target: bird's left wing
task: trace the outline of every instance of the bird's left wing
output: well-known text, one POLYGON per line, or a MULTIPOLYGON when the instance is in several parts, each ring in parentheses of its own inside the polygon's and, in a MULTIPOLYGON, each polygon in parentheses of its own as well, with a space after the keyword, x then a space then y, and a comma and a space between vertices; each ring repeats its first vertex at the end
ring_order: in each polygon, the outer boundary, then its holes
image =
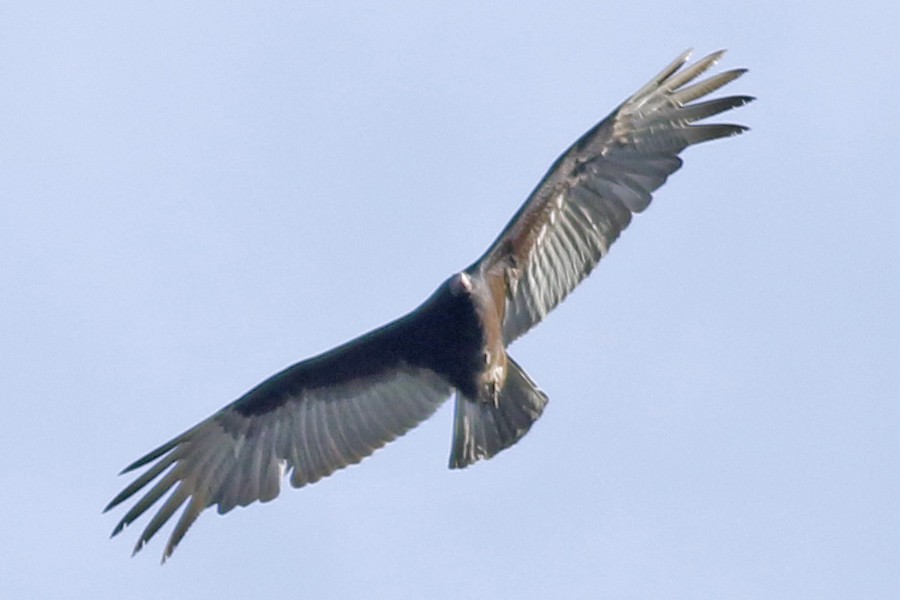
POLYGON ((278 495, 283 476, 289 473, 294 488, 317 481, 338 469, 354 464, 432 415, 451 393, 450 385, 431 370, 409 364, 401 355, 404 341, 398 337, 397 327, 389 325, 315 358, 299 363, 270 378, 230 405, 127 467, 123 472, 149 467, 106 506, 109 511, 155 481, 116 525, 112 535, 116 535, 172 490, 139 537, 134 550, 139 551, 183 504, 187 503, 168 541, 162 559, 169 556, 194 521, 204 509, 216 504, 220 514, 256 501, 268 502, 278 495))
POLYGON ((643 211, 651 201, 651 194, 683 163, 678 155, 689 145, 741 133, 746 127, 728 124, 700 124, 696 122, 750 102, 750 96, 731 96, 696 102, 745 73, 743 69, 727 71, 697 82, 691 83, 719 60, 723 52, 714 53, 683 69, 690 52, 685 52, 608 116, 574 143, 555 163, 487 252, 467 270, 485 276, 503 320, 503 337, 507 345, 532 327, 569 294, 591 271, 630 222, 633 214, 643 211))

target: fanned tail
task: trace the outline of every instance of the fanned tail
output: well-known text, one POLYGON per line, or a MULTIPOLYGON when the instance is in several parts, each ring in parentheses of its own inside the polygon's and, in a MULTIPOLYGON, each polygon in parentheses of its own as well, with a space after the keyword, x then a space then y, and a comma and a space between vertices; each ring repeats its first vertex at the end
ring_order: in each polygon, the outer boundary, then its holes
POLYGON ((488 458, 513 445, 528 432, 532 425, 541 415, 548 401, 547 397, 513 359, 507 356, 508 368, 506 381, 496 404, 466 398, 458 394, 456 400, 453 448, 451 454, 449 468, 463 468, 479 460, 488 458))

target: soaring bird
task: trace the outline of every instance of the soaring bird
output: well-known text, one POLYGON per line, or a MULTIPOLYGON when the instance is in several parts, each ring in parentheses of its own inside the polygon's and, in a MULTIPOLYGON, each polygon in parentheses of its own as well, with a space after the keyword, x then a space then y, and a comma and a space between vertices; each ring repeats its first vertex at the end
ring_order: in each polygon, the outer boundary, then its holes
POLYGON ((293 487, 301 487, 359 461, 431 416, 452 395, 456 395, 450 468, 462 468, 514 445, 541 415, 549 399, 506 350, 509 345, 537 324, 589 275, 633 217, 650 205, 652 195, 682 164, 679 154, 690 145, 746 132, 744 125, 697 123, 754 100, 751 96, 737 95, 697 101, 741 76, 746 69, 733 69, 695 81, 721 58, 723 50, 687 66, 690 51, 682 54, 558 157, 488 250, 469 267, 448 277, 418 308, 396 320, 333 349, 289 367, 267 379, 218 412, 130 464, 122 473, 147 468, 104 509, 108 511, 148 488, 113 528, 114 537, 172 490, 141 533, 133 550, 136 554, 184 504, 162 556, 167 559, 201 512, 214 504, 220 514, 254 502, 274 500, 286 475, 293 487))

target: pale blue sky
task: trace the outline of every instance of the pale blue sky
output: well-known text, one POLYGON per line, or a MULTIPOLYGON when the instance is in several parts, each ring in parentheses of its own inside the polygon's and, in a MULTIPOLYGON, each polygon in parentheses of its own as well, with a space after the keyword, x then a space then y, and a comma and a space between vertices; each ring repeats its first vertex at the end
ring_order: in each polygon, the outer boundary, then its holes
POLYGON ((12 1, 0 6, 0 371, 3 383, 0 593, 8 598, 681 598, 896 598, 900 590, 900 244, 900 204, 895 187, 900 16, 893 2, 830 7, 819 2, 753 2, 357 3, 86 2, 77 4, 12 1), (125 464, 229 402, 270 373, 401 315, 485 249, 559 152, 686 47, 703 53, 729 47, 723 68, 748 67, 752 72, 728 89, 760 98, 729 118, 752 127, 750 134, 687 151, 686 162, 587 282, 511 352, 552 399, 545 415, 519 446, 469 470, 448 471, 452 406, 372 458, 304 490, 286 489, 275 503, 201 518, 165 567, 160 568, 161 539, 129 559, 137 529, 106 539, 121 512, 101 516, 101 508, 129 480, 115 475, 125 464))

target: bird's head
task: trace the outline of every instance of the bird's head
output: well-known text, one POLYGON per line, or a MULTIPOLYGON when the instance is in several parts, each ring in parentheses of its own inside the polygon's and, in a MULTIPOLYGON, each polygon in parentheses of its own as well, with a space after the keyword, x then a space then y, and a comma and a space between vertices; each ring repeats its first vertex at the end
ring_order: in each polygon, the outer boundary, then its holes
POLYGON ((471 278, 464 272, 460 272, 450 277, 449 282, 449 288, 451 293, 455 296, 471 295, 473 288, 473 284, 471 278))

